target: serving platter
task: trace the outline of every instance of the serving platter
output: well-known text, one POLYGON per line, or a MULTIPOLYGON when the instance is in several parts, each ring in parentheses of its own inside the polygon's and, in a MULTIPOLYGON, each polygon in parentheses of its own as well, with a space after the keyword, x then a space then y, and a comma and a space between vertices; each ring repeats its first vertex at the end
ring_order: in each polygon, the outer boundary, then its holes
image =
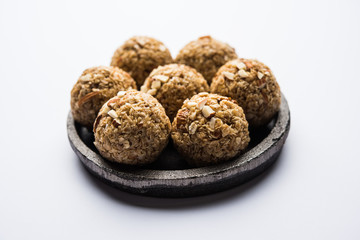
POLYGON ((72 148, 86 169, 96 177, 112 186, 125 191, 137 194, 159 197, 187 197, 203 195, 222 191, 239 185, 255 177, 260 174, 270 166, 277 158, 280 153, 288 135, 290 128, 290 112, 288 104, 282 93, 282 100, 279 112, 274 118, 266 127, 255 129, 249 129, 251 141, 246 151, 242 154, 224 163, 206 167, 194 168, 186 164, 186 161, 177 152, 170 141, 168 145, 156 161, 152 164, 140 167, 130 166, 110 162, 101 157, 93 144, 94 138, 93 133, 84 127, 74 121, 70 111, 67 120, 67 131, 70 144, 72 148))

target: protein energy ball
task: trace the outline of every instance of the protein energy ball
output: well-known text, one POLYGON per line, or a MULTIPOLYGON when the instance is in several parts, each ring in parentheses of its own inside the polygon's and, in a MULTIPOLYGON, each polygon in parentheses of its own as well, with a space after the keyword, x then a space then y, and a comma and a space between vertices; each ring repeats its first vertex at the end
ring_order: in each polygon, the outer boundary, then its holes
POLYGON ((211 83, 212 79, 216 73, 218 69, 228 61, 237 58, 234 48, 225 43, 216 40, 209 36, 205 36, 198 39, 187 44, 184 48, 180 50, 175 60, 175 62, 184 64, 192 67, 202 74, 209 84, 211 83))
POLYGON ((94 124, 95 145, 102 156, 111 161, 125 164, 136 165, 141 165, 153 162, 167 145, 171 129, 171 124, 163 108, 157 99, 148 94, 133 90, 119 92, 118 95, 112 98, 103 105, 94 124))
POLYGON ((267 124, 277 112, 279 109, 281 101, 281 94, 279 86, 271 70, 264 64, 256 60, 240 58, 229 62, 220 68, 213 80, 211 87, 211 92, 230 97, 236 100, 238 103, 244 110, 247 119, 251 127, 258 127, 267 124))
POLYGON ((201 92, 209 92, 209 87, 206 81, 201 74, 194 69, 190 67, 180 64, 171 64, 169 65, 161 66, 153 70, 149 76, 145 81, 144 85, 141 87, 141 91, 146 92, 152 95, 157 98, 164 108, 171 121, 174 118, 177 112, 181 107, 185 99, 190 98, 194 95, 201 92))
POLYGON ((116 66, 126 71, 133 77, 136 82, 138 87, 142 85, 144 81, 153 69, 161 65, 169 64, 173 61, 172 57, 169 51, 165 45, 161 42, 155 39, 149 37, 141 36, 135 36, 126 41, 125 43, 116 50, 112 58, 111 62, 111 66, 116 66))
POLYGON ((118 68, 102 66, 97 67, 93 67, 85 70, 79 78, 77 82, 74 86, 71 92, 71 108, 74 119, 81 124, 87 127, 92 127, 98 112, 103 104, 112 97, 116 95, 118 91, 125 90, 132 88, 136 88, 136 84, 129 74, 118 68))
POLYGON ((182 107, 178 112, 172 124, 172 139, 177 150, 185 157, 189 164, 196 166, 204 166, 223 162, 237 155, 246 148, 250 140, 248 128, 248 123, 241 107, 228 97, 224 97, 216 94, 200 93, 185 101, 182 107))

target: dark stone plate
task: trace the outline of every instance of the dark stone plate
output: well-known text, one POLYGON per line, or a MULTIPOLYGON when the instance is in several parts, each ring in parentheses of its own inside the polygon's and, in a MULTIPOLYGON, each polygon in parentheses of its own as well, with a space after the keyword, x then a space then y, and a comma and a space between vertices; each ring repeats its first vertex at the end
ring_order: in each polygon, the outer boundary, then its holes
POLYGON ((150 165, 139 167, 128 166, 107 161, 101 157, 93 144, 94 138, 93 133, 75 122, 70 111, 67 121, 67 127, 68 137, 72 148, 86 168, 94 175, 100 179, 113 186, 122 190, 137 194, 161 197, 186 197, 195 196, 213 193, 229 189, 253 178, 261 173, 273 163, 278 157, 288 135, 290 127, 290 111, 285 97, 282 94, 282 101, 279 113, 274 118, 266 127, 258 129, 250 129, 250 133, 251 141, 245 153, 227 162, 208 167, 192 168, 186 164, 184 160, 176 151, 173 146, 171 140, 157 161, 150 165))

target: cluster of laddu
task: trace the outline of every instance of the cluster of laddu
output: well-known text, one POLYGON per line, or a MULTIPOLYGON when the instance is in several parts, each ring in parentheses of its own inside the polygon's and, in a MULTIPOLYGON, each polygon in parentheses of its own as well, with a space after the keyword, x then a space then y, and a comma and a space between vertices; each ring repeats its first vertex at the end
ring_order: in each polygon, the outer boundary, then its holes
POLYGON ((79 78, 71 92, 71 109, 74 120, 86 127, 93 130, 95 138, 94 143, 102 156, 109 160, 125 164, 138 165, 148 164, 156 160, 168 143, 170 135, 177 150, 192 166, 204 166, 226 161, 242 153, 246 148, 250 140, 249 133, 249 125, 252 130, 269 123, 279 109, 281 100, 280 88, 271 70, 263 63, 254 59, 239 58, 232 47, 209 36, 205 36, 189 43, 178 53, 177 57, 173 59, 168 48, 161 42, 150 37, 138 36, 129 39, 115 51, 110 66, 93 67, 85 70, 79 78))

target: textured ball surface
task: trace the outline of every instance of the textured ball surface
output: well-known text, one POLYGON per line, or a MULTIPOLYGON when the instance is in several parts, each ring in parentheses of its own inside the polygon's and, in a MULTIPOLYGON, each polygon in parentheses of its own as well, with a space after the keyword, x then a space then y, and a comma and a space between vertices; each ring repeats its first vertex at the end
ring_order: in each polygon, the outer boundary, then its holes
POLYGON ((125 92, 119 92, 117 96, 112 98, 103 105, 94 124, 95 145, 102 156, 111 161, 132 165, 141 165, 153 162, 167 145, 171 129, 171 123, 160 103, 151 95, 134 90, 130 90, 125 92))
POLYGON ((189 164, 196 166, 203 166, 210 165, 226 161, 240 154, 247 146, 250 140, 248 128, 248 123, 245 118, 242 108, 229 98, 221 96, 216 94, 200 93, 185 101, 182 107, 178 112, 172 124, 172 132, 171 136, 175 146, 180 153, 185 157, 189 164))
POLYGON ((225 43, 216 40, 209 36, 205 36, 198 39, 187 44, 184 48, 180 50, 175 60, 175 62, 183 64, 190 66, 194 68, 203 75, 203 76, 208 82, 210 84, 212 80, 218 69, 228 61, 237 58, 234 48, 225 43))
POLYGON ((141 88, 141 91, 146 92, 152 95, 160 101, 164 108, 171 121, 174 118, 177 112, 181 107, 185 99, 190 98, 194 95, 201 92, 209 92, 209 87, 206 81, 201 74, 200 74, 194 69, 190 67, 180 64, 171 64, 169 65, 161 66, 153 70, 141 88))
POLYGON ((79 78, 77 82, 74 86, 71 92, 71 108, 74 119, 81 124, 91 128, 94 122, 98 112, 103 104, 112 97, 116 95, 118 91, 125 90, 132 88, 136 88, 136 84, 129 74, 118 68, 102 66, 97 67, 93 67, 85 70, 79 78))
POLYGON ((153 69, 159 66, 171 63, 173 60, 169 51, 163 43, 153 38, 142 36, 135 36, 126 41, 125 43, 116 50, 112 58, 111 62, 111 66, 116 66, 126 71, 133 77, 136 82, 138 87, 142 85, 144 81, 153 69))
POLYGON ((266 125, 279 110, 281 101, 281 94, 280 89, 275 77, 269 67, 262 63, 256 60, 240 58, 240 59, 232 60, 221 67, 214 78, 210 88, 212 93, 216 93, 221 95, 228 96, 236 100, 243 109, 250 126, 255 127, 266 125))

